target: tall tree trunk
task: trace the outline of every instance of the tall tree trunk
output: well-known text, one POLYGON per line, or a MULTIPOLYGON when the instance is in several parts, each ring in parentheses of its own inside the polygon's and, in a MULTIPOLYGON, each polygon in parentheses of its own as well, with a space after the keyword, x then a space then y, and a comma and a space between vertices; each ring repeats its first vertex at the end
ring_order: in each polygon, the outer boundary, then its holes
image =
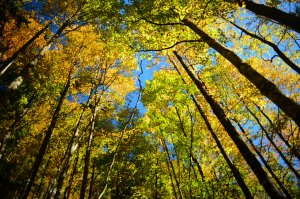
POLYGON ((53 114, 52 119, 50 125, 47 130, 41 146, 38 155, 36 156, 35 161, 32 167, 29 179, 29 181, 22 196, 23 199, 25 199, 28 197, 30 192, 36 176, 42 162, 44 156, 46 152, 47 146, 49 145, 51 137, 57 122, 64 99, 66 97, 68 90, 70 86, 71 79, 72 67, 69 72, 68 79, 63 91, 62 92, 59 101, 53 114))
POLYGON ((92 174, 90 183, 89 194, 88 195, 88 199, 91 199, 93 195, 93 186, 95 178, 95 170, 96 166, 94 161, 93 163, 92 168, 92 174))
POLYGON ((36 39, 46 31, 52 22, 53 21, 50 21, 30 39, 20 48, 14 53, 11 57, 0 64, 0 76, 2 76, 9 67, 10 67, 20 54, 24 52, 36 39))
MULTIPOLYGON (((106 174, 105 181, 105 185, 100 194, 98 198, 99 199, 101 199, 105 193, 107 188, 110 175, 112 171, 114 165, 116 161, 117 156, 119 153, 119 149, 122 143, 124 134, 127 129, 129 124, 131 123, 133 118, 135 114, 135 110, 137 110, 137 107, 141 98, 141 92, 139 92, 136 103, 134 108, 131 112, 128 120, 125 124, 122 131, 120 139, 118 141, 112 161, 110 165, 106 174)), ((141 79, 140 81, 140 76, 143 72, 142 68, 141 71, 142 71, 138 76, 138 80, 140 89, 142 90, 141 79)))
MULTIPOLYGON (((31 107, 28 107, 23 113, 21 116, 21 117, 16 118, 14 122, 10 126, 7 130, 2 131, 1 133, 3 136, 3 137, 0 141, 0 159, 5 159, 6 142, 11 138, 11 135, 16 131, 13 129, 16 129, 24 118, 29 112, 31 109, 31 107)), ((31 100, 30 102, 32 102, 31 100)))
POLYGON ((292 197, 284 186, 276 175, 273 171, 272 169, 263 156, 256 147, 250 138, 248 138, 247 134, 243 127, 236 121, 235 121, 245 136, 245 137, 248 141, 252 147, 253 149, 260 158, 271 175, 275 180, 279 186, 282 190, 285 195, 288 199, 292 199, 292 197))
POLYGON ((180 198, 182 199, 184 198, 181 190, 179 181, 178 181, 174 166, 171 160, 170 155, 168 148, 168 146, 167 146, 165 141, 163 138, 163 142, 164 148, 166 151, 166 152, 168 159, 167 159, 171 167, 172 172, 175 180, 176 184, 179 194, 180 198))
POLYGON ((225 150, 222 145, 216 134, 212 128, 205 114, 200 105, 194 96, 192 96, 192 99, 196 106, 199 112, 207 127, 216 143, 221 153, 232 172, 234 176, 242 190, 246 198, 253 198, 253 197, 249 189, 243 179, 241 174, 238 169, 230 159, 227 155, 225 150))
POLYGON ((226 116, 223 110, 217 102, 209 95, 205 89, 204 83, 199 80, 188 67, 183 61, 181 57, 174 51, 175 55, 189 76, 196 85, 199 90, 208 103, 228 134, 231 138, 250 167, 257 177, 260 183, 264 188, 268 195, 272 198, 285 198, 276 188, 269 178, 267 174, 263 169, 260 163, 255 156, 251 151, 246 144, 241 138, 239 134, 231 123, 226 116))
MULTIPOLYGON (((249 189, 243 179, 241 174, 236 166, 235 166, 226 153, 226 152, 218 138, 216 133, 215 133, 202 108, 195 97, 193 96, 195 95, 191 95, 191 99, 192 99, 197 109, 205 123, 208 129, 216 143, 221 153, 232 172, 235 178, 243 192, 246 198, 250 199, 253 198, 253 197, 249 189)), ((176 65, 173 63, 174 66, 178 73, 181 77, 182 81, 186 84, 185 80, 184 79, 176 65)))
POLYGON ((272 20, 276 21, 282 25, 286 26, 294 30, 299 33, 300 33, 300 25, 299 20, 300 22, 300 17, 294 14, 290 14, 280 10, 276 8, 271 7, 261 4, 256 3, 251 0, 236 0, 239 6, 247 9, 258 15, 268 18, 272 20))
MULTIPOLYGON (((204 174, 200 164, 197 159, 194 155, 193 152, 192 154, 190 149, 190 157, 196 165, 198 169, 202 179, 202 182, 206 181, 205 180, 204 174)), ((175 106, 176 113, 178 117, 180 125, 181 130, 183 133, 185 138, 186 137, 187 139, 187 134, 183 124, 183 122, 181 118, 180 114, 177 107, 175 106)), ((191 135, 191 143, 192 141, 192 133, 191 135)), ((175 64, 174 67, 176 67, 175 64)))
POLYGON ((85 194, 88 182, 89 167, 90 163, 90 158, 92 146, 93 137, 95 125, 96 114, 96 110, 98 103, 96 103, 93 109, 93 114, 91 118, 91 126, 88 138, 88 143, 87 143, 85 156, 84 163, 84 170, 81 187, 80 194, 80 199, 84 199, 85 198, 85 194))
POLYGON ((275 126, 271 120, 267 115, 257 104, 253 102, 258 110, 261 112, 268 121, 273 129, 279 137, 286 145, 290 150, 291 154, 295 155, 297 158, 299 162, 300 160, 300 155, 298 151, 300 150, 298 149, 297 149, 289 143, 289 141, 285 139, 281 131, 278 130, 275 126))
POLYGON ((272 145, 278 153, 285 163, 295 175, 298 179, 299 180, 300 180, 300 176, 299 174, 293 166, 291 162, 289 162, 282 152, 277 146, 273 140, 270 136, 267 131, 261 123, 256 115, 245 105, 246 108, 249 112, 254 118, 259 126, 266 136, 268 140, 272 145))
POLYGON ((261 93, 271 100, 273 102, 290 117, 296 122, 300 128, 300 105, 291 99, 287 97, 278 89, 276 85, 267 79, 255 70, 248 64, 245 62, 232 51, 227 48, 223 46, 214 39, 200 29, 192 22, 187 19, 183 19, 182 22, 200 36, 203 41, 218 52, 225 58, 231 62, 238 70, 238 71, 259 89, 261 93))
POLYGON ((292 69, 299 74, 300 74, 300 67, 299 67, 294 63, 281 51, 277 45, 267 40, 260 37, 255 34, 250 32, 243 28, 232 22, 229 22, 237 28, 239 29, 246 34, 268 45, 273 48, 273 49, 282 60, 292 69))
POLYGON ((44 170, 41 176, 41 180, 36 191, 33 195, 32 198, 40 198, 40 196, 41 196, 43 192, 42 191, 42 187, 44 184, 44 180, 46 176, 46 174, 49 168, 48 167, 51 161, 51 158, 53 157, 50 156, 47 161, 43 170, 44 170), (34 195, 37 194, 37 196, 34 195))
MULTIPOLYGON (((300 156, 296 149, 292 146, 289 143, 283 136, 281 132, 277 130, 270 118, 266 115, 262 109, 254 102, 252 102, 256 107, 268 121, 270 124, 272 128, 276 133, 279 137, 286 145, 290 150, 291 154, 294 154, 300 161, 300 156)), ((235 88, 234 85, 230 79, 225 74, 225 76, 230 84, 231 84, 232 88, 235 92, 238 97, 242 100, 240 100, 244 105, 251 115, 255 118, 259 125, 263 128, 259 121, 259 120, 254 114, 248 107, 246 104, 246 103, 242 98, 235 88)), ((267 134, 266 130, 265 131, 267 134)))
POLYGON ((77 172, 77 168, 78 168, 77 166, 79 158, 79 148, 77 151, 77 154, 73 164, 72 172, 71 173, 69 182, 65 190, 63 195, 65 196, 62 198, 67 199, 68 199, 70 195, 71 191, 71 189, 75 176, 77 172))
POLYGON ((80 140, 82 139, 78 138, 83 136, 79 136, 80 128, 81 123, 87 108, 89 105, 91 97, 93 93, 93 86, 90 91, 89 96, 87 102, 82 111, 79 118, 75 129, 70 142, 68 146, 63 159, 61 160, 64 161, 65 156, 66 158, 66 159, 64 163, 63 162, 62 170, 59 175, 57 182, 57 184, 56 193, 54 198, 56 198, 60 199, 62 196, 62 189, 65 177, 70 165, 70 161, 75 151, 78 149, 80 140), (76 139, 78 139, 77 141, 76 143, 76 139))
POLYGON ((168 172, 171 182, 171 184, 173 192, 175 199, 177 199, 178 198, 175 186, 173 181, 173 177, 171 172, 170 169, 169 161, 167 158, 166 161, 168 172))

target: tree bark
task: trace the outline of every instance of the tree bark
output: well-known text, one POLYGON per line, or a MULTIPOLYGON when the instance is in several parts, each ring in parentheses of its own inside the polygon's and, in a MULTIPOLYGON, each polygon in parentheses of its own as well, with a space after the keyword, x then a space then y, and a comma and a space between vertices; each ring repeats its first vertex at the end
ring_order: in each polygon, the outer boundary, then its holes
POLYGON ((68 199, 70 195, 71 191, 71 189, 75 176, 77 172, 77 167, 79 159, 79 151, 78 149, 76 157, 73 164, 72 173, 71 173, 69 182, 65 190, 63 195, 65 196, 62 198, 67 199, 68 199))
POLYGON ((300 22, 300 17, 293 14, 287 13, 276 8, 271 7, 261 4, 256 3, 250 0, 237 0, 239 6, 247 9, 251 11, 257 15, 259 15, 278 22, 280 24, 288 27, 299 33, 300 33, 300 25, 299 20, 300 22))
POLYGON ((29 179, 29 181, 23 194, 21 198, 26 199, 28 196, 30 192, 34 182, 35 178, 40 167, 48 145, 49 145, 51 137, 57 122, 63 102, 67 94, 68 90, 70 86, 71 78, 71 73, 72 69, 70 69, 66 85, 65 85, 64 89, 61 94, 59 101, 53 114, 53 116, 50 125, 47 130, 41 146, 38 154, 32 167, 29 179))
POLYGON ((263 156, 256 147, 250 138, 248 138, 246 133, 243 127, 236 121, 235 121, 245 136, 252 147, 253 149, 260 158, 271 175, 275 180, 279 186, 282 190, 285 195, 288 199, 292 199, 292 197, 284 186, 279 179, 275 174, 272 169, 267 162, 263 156))
POLYGON ((13 63, 21 53, 25 51, 36 39, 46 31, 52 22, 50 21, 30 39, 19 49, 8 59, 2 63, 0 65, 0 76, 2 76, 5 72, 13 63))
POLYGON ((273 129, 274 131, 275 129, 275 131, 279 137, 285 144, 290 150, 290 153, 294 155, 295 155, 298 160, 299 162, 300 160, 300 155, 298 151, 298 149, 297 149, 289 143, 289 141, 285 139, 282 133, 282 132, 277 129, 276 128, 272 121, 271 120, 267 115, 258 105, 253 102, 258 110, 261 112, 268 121, 273 129))
POLYGON ((166 151, 167 156, 168 158, 167 160, 170 164, 172 172, 173 173, 176 184, 179 194, 180 198, 182 199, 184 198, 180 187, 180 184, 177 178, 175 171, 174 166, 171 160, 168 148, 164 139, 163 140, 164 148, 166 151))
POLYGON ((96 108, 98 104, 99 103, 96 103, 94 108, 92 117, 91 118, 91 126, 88 138, 88 142, 86 148, 86 152, 84 162, 84 170, 81 187, 80 194, 80 199, 84 199, 88 181, 89 168, 90 162, 90 158, 92 146, 93 137, 95 125, 96 113, 96 108))
POLYGON ((294 120, 300 128, 300 105, 291 99, 287 97, 279 90, 275 84, 271 82, 255 70, 248 64, 245 62, 232 51, 227 48, 223 46, 214 39, 200 29, 192 22, 187 19, 183 19, 182 22, 200 36, 202 40, 206 43, 212 48, 221 54, 225 58, 231 62, 238 70, 243 76, 247 78, 250 82, 254 84, 259 91, 273 102, 285 113, 294 120))
POLYGON ((88 99, 86 104, 83 109, 79 118, 75 129, 70 142, 68 146, 63 159, 61 160, 64 161, 65 156, 66 158, 66 159, 62 167, 62 170, 58 177, 57 184, 56 193, 54 198, 56 198, 60 199, 62 196, 62 189, 65 177, 70 165, 70 161, 74 153, 78 148, 79 147, 79 143, 81 139, 77 137, 81 137, 82 139, 82 136, 79 136, 80 129, 81 123, 87 108, 89 105, 91 97, 93 93, 93 86, 90 91, 88 99), (76 139, 78 139, 77 141, 76 143, 76 139))
MULTIPOLYGON (((232 172, 235 178, 243 192, 246 198, 253 198, 252 194, 251 193, 243 179, 241 174, 238 169, 233 163, 227 155, 226 152, 218 138, 206 116, 202 108, 195 97, 193 96, 195 95, 191 95, 191 99, 192 99, 197 109, 205 123, 208 129, 216 143, 221 153, 232 172)), ((175 64, 173 64, 179 75, 180 75, 183 82, 186 83, 183 77, 175 64)), ((193 159, 195 158, 193 157, 192 157, 193 159)), ((203 175, 202 173, 201 177, 203 175)))
POLYGON ((239 134, 226 116, 223 110, 217 102, 209 95, 205 89, 204 83, 199 80, 188 67, 183 61, 181 57, 180 57, 175 50, 174 53, 189 76, 196 85, 199 90, 208 103, 226 131, 231 138, 250 167, 267 193, 271 198, 285 198, 276 188, 269 178, 267 174, 263 169, 260 163, 255 156, 251 151, 246 144, 241 138, 239 134))
POLYGON ((300 176, 299 174, 293 166, 291 162, 290 163, 281 151, 277 146, 273 140, 270 136, 267 131, 261 123, 256 115, 245 105, 246 108, 249 112, 254 118, 259 126, 266 136, 268 141, 269 141, 278 153, 285 163, 295 175, 296 176, 298 180, 300 180, 300 176))

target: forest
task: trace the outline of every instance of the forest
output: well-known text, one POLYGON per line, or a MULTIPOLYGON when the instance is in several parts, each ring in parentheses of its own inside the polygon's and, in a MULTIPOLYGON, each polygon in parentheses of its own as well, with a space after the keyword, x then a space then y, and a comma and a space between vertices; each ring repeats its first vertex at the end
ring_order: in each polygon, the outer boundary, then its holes
POLYGON ((296 0, 0 0, 0 199, 50 198, 59 199, 77 198, 81 199, 158 198, 174 199, 203 198, 292 199, 300 196, 300 3, 296 0))

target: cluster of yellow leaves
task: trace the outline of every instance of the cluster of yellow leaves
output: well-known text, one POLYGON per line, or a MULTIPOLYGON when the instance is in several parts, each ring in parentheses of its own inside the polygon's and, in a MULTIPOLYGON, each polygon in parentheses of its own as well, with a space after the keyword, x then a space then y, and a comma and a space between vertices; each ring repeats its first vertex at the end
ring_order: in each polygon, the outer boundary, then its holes
MULTIPOLYGON (((3 44, 7 49, 2 56, 2 59, 5 60, 9 58, 31 38, 35 35, 36 32, 43 28, 43 25, 39 23, 35 20, 31 18, 28 18, 29 23, 27 24, 23 24, 19 29, 15 20, 11 20, 6 23, 5 25, 3 37, 1 39, 3 43, 3 44)), ((40 47, 45 46, 46 42, 43 36, 40 36, 40 37, 36 39, 33 45, 40 47)), ((27 50, 28 53, 31 50, 27 50)))

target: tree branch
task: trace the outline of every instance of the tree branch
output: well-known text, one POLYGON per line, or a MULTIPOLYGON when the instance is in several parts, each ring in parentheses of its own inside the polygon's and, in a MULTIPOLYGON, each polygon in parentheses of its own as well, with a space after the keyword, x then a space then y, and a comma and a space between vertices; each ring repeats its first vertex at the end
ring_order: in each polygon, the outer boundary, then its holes
POLYGON ((165 50, 170 49, 181 43, 190 42, 199 42, 203 41, 200 39, 196 39, 198 40, 185 40, 179 41, 172 45, 171 46, 159 49, 147 49, 138 51, 136 52, 141 52, 156 51, 161 51, 165 50))

